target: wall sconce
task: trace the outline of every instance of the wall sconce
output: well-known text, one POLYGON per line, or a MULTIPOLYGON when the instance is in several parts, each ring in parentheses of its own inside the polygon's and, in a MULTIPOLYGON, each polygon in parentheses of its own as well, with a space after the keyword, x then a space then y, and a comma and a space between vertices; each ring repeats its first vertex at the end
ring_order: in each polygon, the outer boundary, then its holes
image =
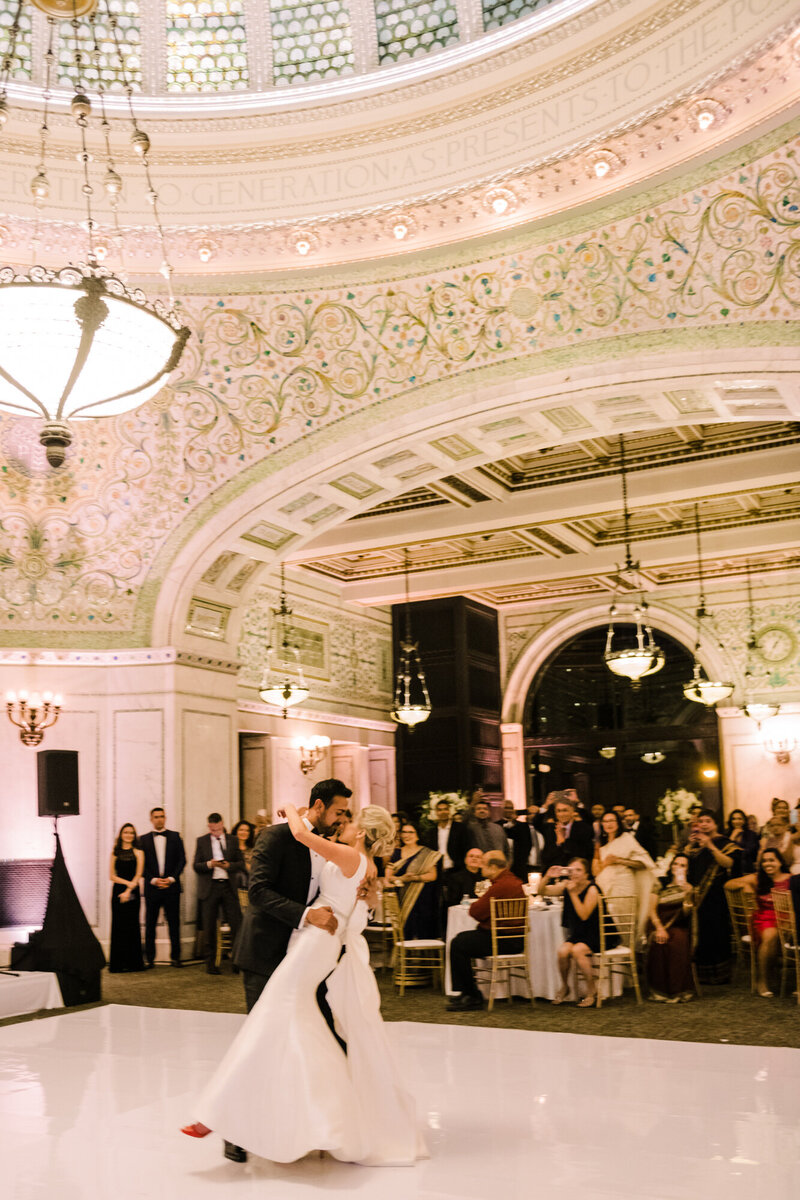
POLYGON ((61 696, 46 692, 41 695, 34 693, 29 697, 27 691, 16 692, 11 691, 6 694, 6 706, 8 719, 20 730, 20 740, 27 746, 37 746, 42 742, 45 730, 53 726, 58 719, 63 702, 61 696))
POLYGON ((325 752, 331 745, 331 739, 323 735, 313 735, 305 737, 297 737, 292 743, 294 748, 299 752, 300 758, 299 766, 304 775, 310 773, 321 761, 325 752))
POLYGON ((785 718, 772 717, 761 728, 761 739, 764 750, 773 755, 779 764, 787 764, 790 760, 791 754, 797 749, 798 741, 793 729, 785 718))

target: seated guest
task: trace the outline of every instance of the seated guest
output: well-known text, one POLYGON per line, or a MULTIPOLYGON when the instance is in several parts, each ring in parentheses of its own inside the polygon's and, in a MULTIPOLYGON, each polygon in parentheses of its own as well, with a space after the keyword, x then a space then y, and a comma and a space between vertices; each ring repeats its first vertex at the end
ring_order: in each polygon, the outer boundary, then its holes
POLYGON ((449 872, 444 878, 445 897, 447 906, 458 905, 464 897, 476 898, 475 885, 483 878, 482 871, 483 853, 476 847, 467 851, 463 867, 459 870, 449 872))
POLYGON ((759 995, 766 998, 772 997, 774 993, 769 988, 769 972, 779 953, 780 945, 772 891, 789 891, 791 878, 786 863, 777 850, 769 848, 762 851, 758 872, 727 882, 726 889, 743 887, 756 894, 756 911, 753 917, 752 928, 757 955, 757 990, 759 995))
POLYGON ((436 851, 440 854, 440 870, 446 872, 463 868, 464 862, 466 833, 464 825, 454 821, 450 803, 441 799, 436 806, 436 824, 427 830, 423 837, 422 842, 427 848, 436 851))
POLYGON ((692 937, 691 922, 693 903, 693 890, 687 879, 689 860, 685 854, 677 853, 671 862, 668 876, 662 881, 660 889, 651 894, 647 948, 647 978, 651 1000, 663 1002, 678 1002, 692 999, 694 995, 692 969, 692 937))
POLYGON ((710 984, 726 983, 730 981, 732 970, 731 924, 724 886, 728 879, 741 875, 741 848, 719 833, 714 812, 709 809, 701 809, 695 820, 686 848, 689 861, 688 881, 694 887, 698 916, 695 961, 700 982, 710 984))
POLYGON ((544 876, 540 885, 540 894, 563 897, 562 927, 565 939, 558 952, 558 965, 562 983, 552 1002, 559 1005, 566 1000, 570 992, 573 963, 584 981, 586 993, 577 1006, 587 1008, 595 1004, 597 995, 592 956, 600 951, 600 935, 598 902, 601 894, 591 875, 588 859, 573 858, 566 867, 567 875, 563 878, 564 867, 554 864, 544 876))
POLYGON ((479 799, 473 806, 471 815, 465 826, 467 848, 477 847, 485 853, 491 850, 498 850, 508 859, 509 849, 505 832, 498 824, 490 819, 490 805, 484 799, 479 799))
POLYGON ((511 853, 511 872, 524 882, 527 881, 532 844, 531 830, 526 821, 518 821, 516 808, 512 800, 503 800, 502 818, 498 824, 503 830, 508 841, 511 853))
POLYGON ((755 871, 760 845, 758 834, 748 827, 748 819, 746 813, 740 809, 733 809, 729 815, 726 827, 726 832, 729 840, 740 847, 742 853, 741 862, 742 870, 746 875, 755 871))
POLYGON ((417 828, 412 822, 405 820, 400 829, 400 847, 395 849, 385 867, 385 886, 401 888, 400 912, 405 939, 426 938, 435 938, 439 936, 439 907, 437 886, 439 853, 420 844, 417 828))
MULTIPOLYGON (((491 954, 492 947, 491 930, 491 899, 519 899, 525 896, 521 881, 508 870, 508 859, 500 851, 492 850, 483 855, 482 872, 484 878, 490 881, 490 888, 469 907, 469 915, 478 922, 478 929, 463 931, 455 936, 450 945, 450 963, 452 986, 457 993, 447 1005, 449 1011, 462 1011, 482 1008, 483 998, 476 984, 472 964, 472 958, 483 958, 491 954)), ((507 942, 504 948, 509 954, 522 951, 522 930, 519 942, 507 942)))
POLYGON ((579 857, 591 860, 594 848, 592 828, 589 823, 578 820, 574 804, 562 797, 553 805, 553 818, 545 820, 542 829, 544 844, 542 855, 542 864, 545 870, 554 865, 565 866, 574 858, 579 857))

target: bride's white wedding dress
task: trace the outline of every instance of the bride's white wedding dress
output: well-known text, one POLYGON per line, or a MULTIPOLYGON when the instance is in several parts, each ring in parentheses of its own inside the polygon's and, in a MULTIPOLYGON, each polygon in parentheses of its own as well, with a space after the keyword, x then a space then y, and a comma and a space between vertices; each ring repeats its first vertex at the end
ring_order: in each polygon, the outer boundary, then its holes
POLYGON ((227 1140, 273 1162, 292 1162, 315 1150, 326 1150, 340 1160, 368 1165, 410 1165, 426 1151, 418 1130, 414 1101, 401 1084, 380 1012, 380 999, 363 933, 367 918, 366 904, 355 899, 369 862, 363 855, 361 866, 349 880, 332 862, 324 864, 316 906, 330 905, 338 920, 336 935, 306 924, 298 933, 197 1104, 194 1117, 227 1140), (328 977, 328 999, 339 1032, 349 1047, 345 1057, 316 1004, 316 988, 328 977))

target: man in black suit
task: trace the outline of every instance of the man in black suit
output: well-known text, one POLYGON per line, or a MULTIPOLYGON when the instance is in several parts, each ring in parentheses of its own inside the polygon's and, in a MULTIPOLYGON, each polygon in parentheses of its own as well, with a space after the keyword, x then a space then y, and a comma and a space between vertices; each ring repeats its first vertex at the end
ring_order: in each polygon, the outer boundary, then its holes
MULTIPOLYGON (((338 923, 330 907, 310 908, 318 892, 323 859, 294 838, 286 822, 266 828, 258 837, 251 861, 248 904, 234 949, 234 962, 242 970, 247 1010, 251 1011, 271 976, 285 956, 292 933, 305 924, 319 927, 334 936, 338 923)), ((348 808, 351 791, 341 780, 329 779, 316 783, 311 791, 308 808, 303 818, 309 829, 323 836, 334 836, 348 808)), ((226 1142, 224 1155, 234 1161, 247 1161, 246 1150, 226 1142)), ((317 1002, 332 1027, 323 981, 317 993, 317 1002)))
POLYGON ((446 800, 440 800, 436 806, 437 823, 426 830, 422 838, 422 844, 431 850, 438 851, 442 856, 440 860, 440 872, 463 868, 466 849, 466 827, 463 823, 454 821, 450 803, 446 800))
POLYGON ((180 916, 181 875, 186 864, 185 850, 182 839, 177 832, 166 829, 166 820, 164 808, 156 805, 149 814, 153 830, 143 835, 140 845, 144 853, 145 934, 145 963, 148 970, 154 966, 156 928, 159 915, 163 908, 169 931, 171 963, 174 967, 181 967, 180 916))
POLYGON ((594 844, 591 824, 578 820, 574 803, 570 800, 559 798, 553 806, 553 818, 545 820, 541 830, 545 842, 542 854, 542 869, 545 871, 554 865, 566 865, 575 857, 584 858, 590 865, 593 857, 594 844))
POLYGON ((645 818, 641 818, 638 812, 633 807, 629 807, 624 810, 622 822, 624 830, 633 834, 636 839, 652 858, 656 858, 657 846, 657 837, 655 827, 645 818))
POLYGON ((233 943, 242 920, 236 883, 237 874, 245 868, 237 838, 226 833, 222 816, 214 811, 208 817, 208 833, 197 838, 193 867, 198 877, 198 898, 201 904, 206 956, 206 973, 221 974, 216 964, 216 929, 220 908, 230 928, 233 943))
POLYGON ((511 852, 511 872, 526 884, 527 882, 532 845, 531 830, 526 821, 518 821, 516 808, 512 800, 507 799, 503 801, 503 816, 499 823, 506 835, 511 852))

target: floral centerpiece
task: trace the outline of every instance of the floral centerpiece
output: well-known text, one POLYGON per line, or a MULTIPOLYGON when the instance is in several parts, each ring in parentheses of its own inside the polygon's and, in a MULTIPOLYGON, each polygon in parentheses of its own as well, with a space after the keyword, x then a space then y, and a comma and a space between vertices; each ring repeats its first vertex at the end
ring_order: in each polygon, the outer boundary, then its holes
POLYGON ((465 792, 447 792, 433 791, 429 793, 427 804, 422 807, 419 822, 421 830, 425 831, 437 823, 436 805, 443 801, 449 804, 453 815, 460 814, 464 817, 469 807, 469 795, 465 792))
POLYGON ((680 825, 684 824, 688 820, 691 807, 701 804, 696 794, 681 788, 668 790, 661 798, 658 803, 657 814, 657 821, 661 824, 672 829, 674 835, 677 840, 680 825))

